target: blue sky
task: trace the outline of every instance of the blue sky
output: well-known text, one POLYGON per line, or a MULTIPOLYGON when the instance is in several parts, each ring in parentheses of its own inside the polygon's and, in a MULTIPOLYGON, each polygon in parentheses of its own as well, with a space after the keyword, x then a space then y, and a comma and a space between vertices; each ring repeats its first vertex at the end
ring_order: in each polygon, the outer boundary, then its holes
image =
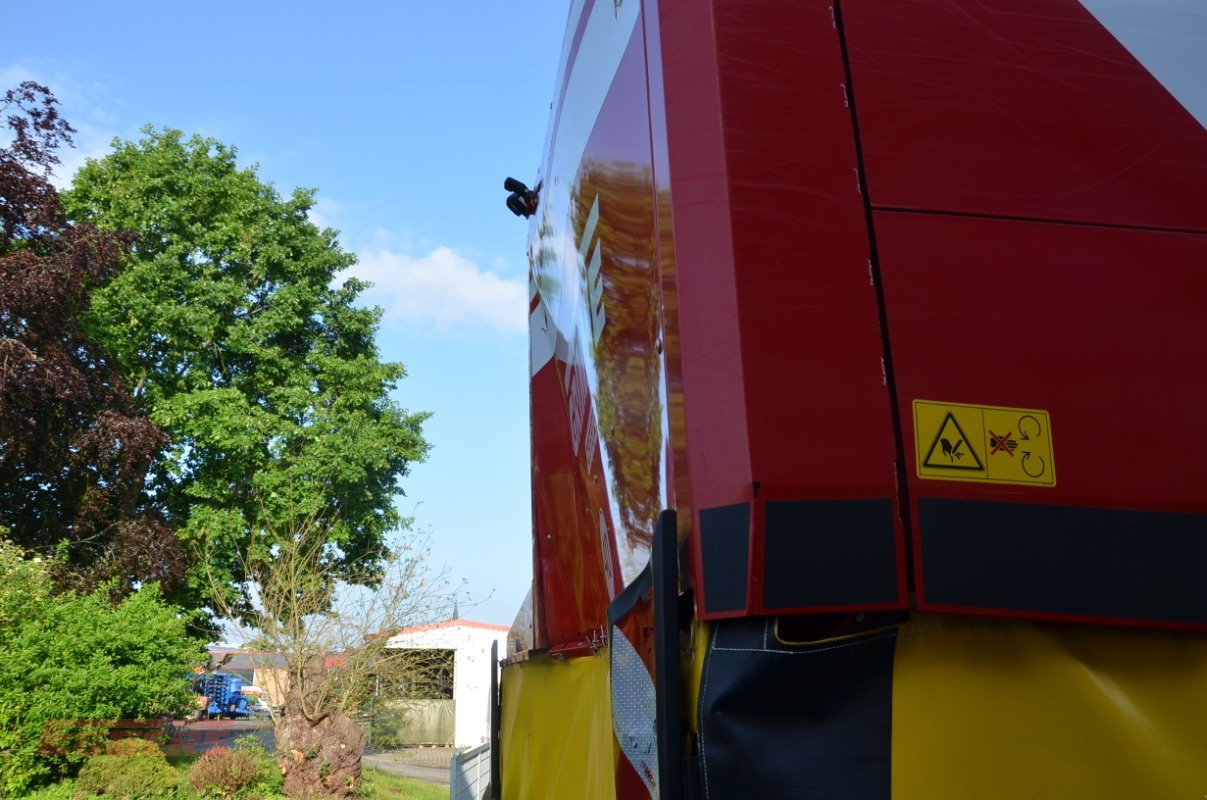
MULTIPOLYGON (((478 605, 464 614, 483 621, 510 624, 531 579, 528 466, 525 224, 506 211, 501 183, 508 173, 530 182, 538 170, 568 0, 315 2, 311 0, 216 0, 203 4, 157 0, 2 2, 0 9, 5 31, 0 56, 0 89, 30 78, 50 85, 79 134, 65 173, 89 156, 104 156, 112 137, 134 138, 145 123, 209 135, 237 147, 243 164, 259 163, 259 176, 287 192, 297 185, 319 189, 316 221, 340 230, 343 247, 361 255, 357 273, 379 284, 367 297, 386 310, 379 343, 386 359, 402 361, 410 372, 396 396, 407 409, 434 411, 425 431, 435 449, 402 483, 407 494, 399 506, 434 534, 433 564, 466 581, 478 605)), ((1085 4, 1204 122, 1207 116, 1207 0, 1086 0, 1085 4)))

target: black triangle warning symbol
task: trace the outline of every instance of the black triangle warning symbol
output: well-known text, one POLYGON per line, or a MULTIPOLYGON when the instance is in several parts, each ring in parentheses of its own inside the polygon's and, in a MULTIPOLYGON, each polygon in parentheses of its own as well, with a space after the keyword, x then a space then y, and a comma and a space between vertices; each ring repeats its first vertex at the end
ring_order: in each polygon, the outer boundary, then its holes
POLYGON ((923 462, 923 466, 927 468, 969 471, 983 471, 984 468, 971 442, 952 413, 948 412, 938 430, 923 462))

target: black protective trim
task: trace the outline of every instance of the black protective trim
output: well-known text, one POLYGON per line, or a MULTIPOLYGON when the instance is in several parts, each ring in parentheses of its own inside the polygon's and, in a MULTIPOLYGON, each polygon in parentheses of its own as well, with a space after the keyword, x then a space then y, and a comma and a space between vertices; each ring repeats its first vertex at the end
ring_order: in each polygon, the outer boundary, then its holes
POLYGON ((628 586, 609 603, 607 610, 609 626, 616 626, 618 622, 634 610, 637 604, 652 588, 651 567, 651 562, 647 561, 646 565, 628 586))
POLYGON ((749 557, 751 511, 749 502, 700 510, 699 515, 703 578, 703 605, 707 612, 743 611, 748 607, 747 588, 749 557))
POLYGON ((870 604, 890 604, 899 601, 897 560, 892 501, 884 499, 788 501, 768 501, 765 508, 764 547, 765 556, 763 604, 766 609, 828 608, 870 604))
POLYGON ((896 631, 797 647, 777 643, 772 619, 746 618, 717 621, 706 655, 699 706, 700 759, 709 798, 826 798, 830 800, 890 800, 891 787, 893 665, 896 631))
POLYGON ((1207 624, 1207 515, 1181 513, 925 498, 918 499, 925 599, 930 604, 1177 623, 1207 624))
POLYGON ((656 721, 658 737, 659 792, 660 800, 683 800, 684 796, 684 726, 680 647, 680 638, 677 521, 676 512, 666 509, 660 514, 654 537, 649 565, 653 588, 655 688, 656 721))

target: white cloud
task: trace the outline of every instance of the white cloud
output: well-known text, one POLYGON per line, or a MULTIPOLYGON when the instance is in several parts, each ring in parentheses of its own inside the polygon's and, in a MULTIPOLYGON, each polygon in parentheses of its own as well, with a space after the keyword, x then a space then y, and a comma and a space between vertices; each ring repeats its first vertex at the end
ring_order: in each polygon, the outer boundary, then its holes
POLYGON ((339 204, 329 198, 319 195, 307 213, 308 220, 321 230, 324 229, 337 227, 333 220, 339 217, 342 213, 342 209, 339 204))
POLYGON ((0 92, 16 87, 20 83, 29 80, 39 81, 38 76, 33 72, 22 65, 9 65, 11 66, 0 67, 0 92))
POLYGON ((521 335, 527 330, 526 287, 520 280, 507 279, 494 272, 483 270, 470 260, 444 246, 438 246, 420 257, 384 249, 360 253, 360 264, 339 275, 339 280, 353 276, 372 282, 375 286, 365 293, 366 301, 383 306, 387 323, 434 328, 442 332, 521 335))
POLYGON ((55 168, 51 181, 60 191, 69 186, 76 172, 90 159, 102 159, 112 152, 112 141, 115 135, 111 132, 97 129, 89 124, 72 124, 78 130, 74 136, 75 146, 60 153, 61 164, 55 168))

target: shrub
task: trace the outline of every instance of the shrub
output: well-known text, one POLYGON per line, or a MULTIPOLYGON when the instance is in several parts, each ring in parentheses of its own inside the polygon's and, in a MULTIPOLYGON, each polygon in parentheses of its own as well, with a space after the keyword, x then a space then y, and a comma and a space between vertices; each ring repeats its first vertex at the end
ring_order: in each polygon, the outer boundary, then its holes
POLYGON ((375 751, 384 751, 402 749, 403 743, 399 729, 398 720, 391 718, 377 718, 372 720, 368 726, 368 745, 375 751))
POLYGON ((138 737, 128 737, 108 742, 105 749, 106 754, 118 756, 162 756, 163 752, 156 743, 138 737))
POLYGON ((263 764, 257 757, 245 749, 237 748, 215 747, 202 754, 193 764, 188 775, 188 781, 191 788, 201 794, 215 795, 223 798, 230 797, 257 784, 263 776, 263 764))
POLYGON ((49 593, 49 563, 25 558, 22 550, 0 539, 0 797, 22 796, 33 788, 66 775, 92 753, 102 752, 113 721, 180 712, 195 700, 186 677, 201 657, 201 646, 187 635, 188 618, 164 600, 156 585, 148 585, 116 604, 105 587, 91 594, 49 593))
POLYGON ((74 780, 66 779, 60 782, 42 788, 24 796, 23 800, 77 800, 77 790, 74 780))
POLYGON ((100 755, 89 758, 79 773, 76 784, 80 794, 100 795, 121 800, 155 800, 174 796, 180 784, 180 774, 169 765, 162 754, 154 755, 100 755))
POLYGON ((249 754, 257 761, 260 771, 253 788, 256 794, 267 797, 280 794, 283 788, 284 779, 280 765, 274 755, 266 750, 262 742, 254 735, 246 735, 235 739, 235 748, 249 754))

